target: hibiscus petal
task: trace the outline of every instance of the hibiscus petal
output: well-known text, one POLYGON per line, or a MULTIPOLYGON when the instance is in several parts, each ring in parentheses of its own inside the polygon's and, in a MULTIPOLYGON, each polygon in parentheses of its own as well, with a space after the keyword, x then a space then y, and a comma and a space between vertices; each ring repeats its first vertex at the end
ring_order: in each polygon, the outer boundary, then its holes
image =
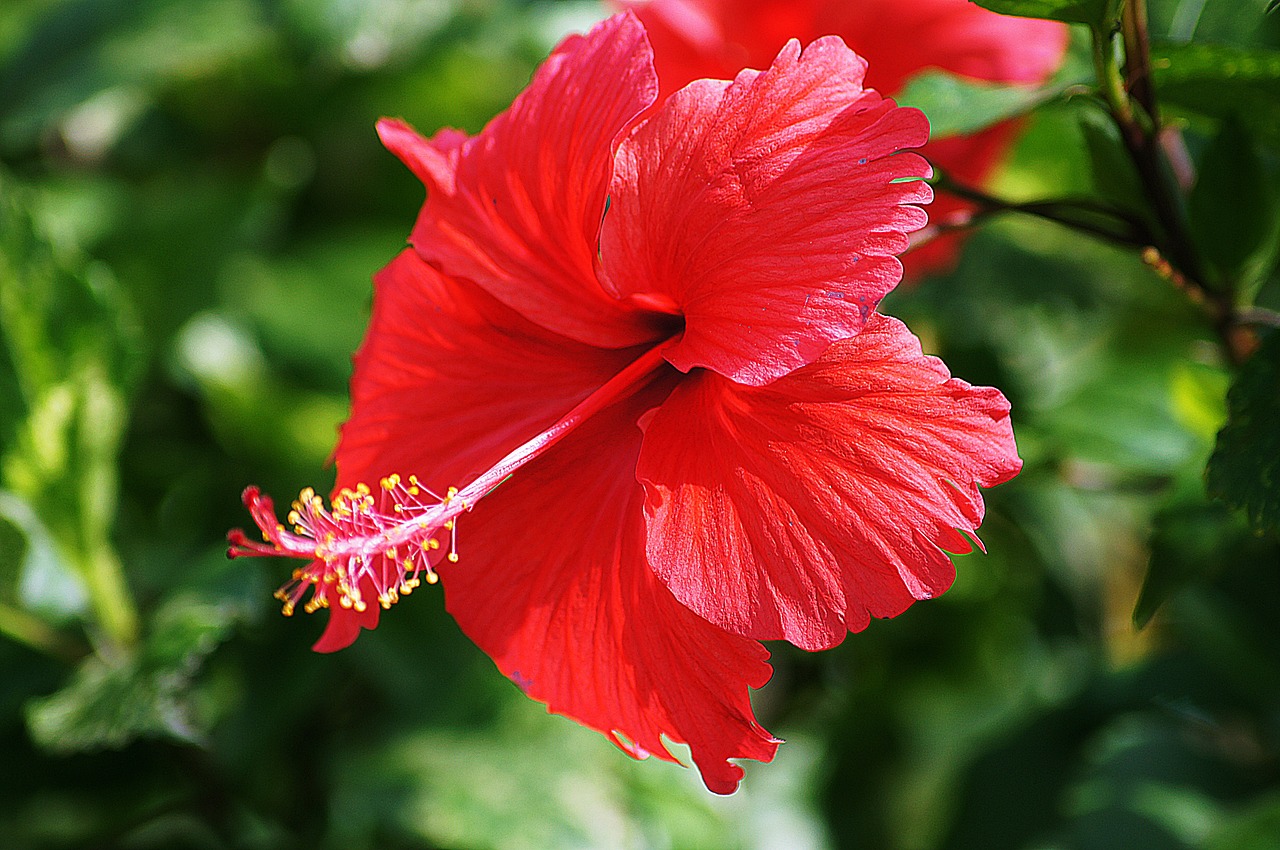
POLYGON ((1068 26, 1059 22, 998 14, 966 0, 872 0, 856 3, 824 2, 815 20, 818 31, 840 33, 871 62, 870 83, 888 92, 897 92, 909 78, 925 69, 937 68, 976 79, 1016 83, 1041 83, 1060 66, 1069 38, 1068 26))
MULTIPOLYGON (((1030 84, 1043 83, 1060 66, 1068 43, 1068 26, 1057 22, 1001 15, 964 0, 720 0, 615 0, 615 5, 634 9, 649 34, 663 97, 697 78, 731 76, 744 66, 762 68, 791 36, 806 41, 828 33, 841 36, 868 64, 866 84, 889 96, 896 96, 911 78, 926 70, 942 70, 980 80, 1030 84)), ((1014 140, 1016 125, 1011 123, 957 142, 957 138, 930 141, 920 152, 951 177, 970 186, 983 186, 1014 140)), ((953 232, 901 257, 909 278, 952 266, 963 234, 953 232)), ((942 192, 929 209, 930 220, 935 224, 974 206, 942 192)))
MULTIPOLYGON (((1011 119, 969 136, 953 136, 933 139, 924 150, 925 156, 951 179, 968 186, 977 187, 985 185, 1014 141, 1022 123, 1011 119)), ((955 264, 967 232, 956 230, 930 239, 925 243, 906 252, 901 258, 907 275, 916 278, 926 274, 946 271, 955 264)), ((968 221, 977 204, 946 192, 938 192, 929 208, 930 224, 937 225, 968 221)))
POLYGON ((761 385, 813 360, 833 341, 857 333, 880 298, 901 279, 901 265, 893 255, 906 249, 907 233, 924 225, 926 214, 912 203, 928 201, 931 189, 920 180, 893 181, 930 174, 927 162, 913 154, 892 154, 927 140, 928 123, 920 111, 900 108, 861 86, 865 65, 840 39, 820 38, 802 52, 793 40, 765 72, 744 71, 733 83, 698 81, 675 94, 619 147, 610 205, 601 234, 601 254, 609 286, 620 295, 671 303, 685 316, 686 334, 667 357, 681 371, 702 365, 742 383, 761 385))
POLYGON ((1058 22, 997 14, 966 0, 774 0, 614 0, 614 5, 632 9, 645 26, 654 47, 655 63, 664 95, 698 78, 730 76, 743 66, 759 67, 768 62, 789 37, 807 41, 825 34, 839 35, 869 63, 868 84, 888 95, 895 95, 909 78, 925 69, 941 69, 973 78, 999 82, 1040 83, 1059 68, 1069 40, 1069 27, 1058 22))
POLYGON ((573 339, 605 347, 622 347, 657 338, 653 317, 617 301, 603 290, 596 277, 597 240, 617 139, 656 97, 656 79, 644 30, 631 14, 620 14, 600 23, 588 35, 566 38, 538 70, 528 88, 477 136, 460 144, 455 130, 427 142, 393 121, 380 128, 386 144, 427 184, 428 196, 410 240, 422 256, 451 276, 468 278, 530 320, 573 339))
POLYGON ((373 313, 364 342, 356 355, 351 388, 353 415, 342 427, 337 452, 338 486, 353 486, 358 480, 373 481, 393 472, 413 474, 435 490, 464 485, 512 449, 549 426, 639 355, 635 350, 605 350, 575 342, 536 325, 468 281, 450 280, 410 250, 405 250, 376 275, 373 313))
POLYGON ((682 607, 655 577, 644 560, 643 494, 633 475, 641 434, 634 421, 639 413, 662 397, 650 395, 603 411, 543 457, 525 467, 462 519, 461 561, 441 568, 447 606, 464 630, 531 698, 604 734, 636 758, 650 754, 673 761, 662 738, 687 743, 709 790, 731 794, 743 774, 728 758, 771 759, 778 743, 754 720, 747 688, 763 686, 771 674, 767 652, 759 643, 724 632, 682 607))
POLYGON ((969 552, 967 533, 979 527, 984 512, 979 488, 1010 479, 1020 467, 1004 397, 997 391, 952 379, 940 360, 922 355, 918 342, 899 321, 874 313, 860 336, 834 344, 820 360, 763 388, 741 387, 707 372, 684 381, 648 423, 637 473, 647 490, 648 554, 653 568, 683 604, 729 631, 758 639, 783 638, 809 650, 828 647, 868 625, 869 617, 895 616, 917 599, 933 597, 950 587, 955 569, 944 551, 969 552))
MULTIPOLYGON (((351 389, 354 413, 342 427, 337 452, 338 488, 376 482, 391 473, 416 474, 425 485, 442 494, 451 485, 464 486, 508 452, 552 424, 637 356, 637 350, 604 350, 577 343, 535 325, 470 282, 450 280, 407 249, 376 275, 373 313, 367 335, 357 355, 351 389)), ((335 607, 330 610, 330 627, 317 647, 328 652, 352 643, 362 626, 369 629, 377 621, 375 604, 366 615, 335 607)))

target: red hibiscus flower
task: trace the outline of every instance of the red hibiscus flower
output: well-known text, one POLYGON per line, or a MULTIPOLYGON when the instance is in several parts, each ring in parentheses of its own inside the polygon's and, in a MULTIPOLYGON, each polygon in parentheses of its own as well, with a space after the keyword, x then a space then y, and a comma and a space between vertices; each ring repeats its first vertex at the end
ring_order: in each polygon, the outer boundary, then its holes
POLYGON ((1004 397, 952 378, 900 323, 872 310, 902 274, 895 255, 925 220, 927 163, 903 149, 925 142, 926 120, 861 86, 865 64, 835 37, 786 45, 767 70, 694 83, 651 112, 658 88, 643 27, 627 13, 561 43, 516 102, 475 137, 447 129, 428 141, 397 120, 378 125, 383 140, 427 185, 427 197, 407 249, 377 275, 372 322, 356 360, 352 413, 337 448, 338 486, 330 507, 306 490, 280 526, 269 500, 250 487, 244 497, 267 543, 232 532, 233 555, 292 555, 309 561, 279 593, 287 608, 330 609, 318 651, 341 649, 422 580, 443 582, 448 608, 469 636, 532 698, 607 735, 629 754, 671 758, 662 738, 686 743, 710 790, 731 793, 743 772, 730 758, 771 759, 778 743, 755 720, 748 694, 771 676, 762 638, 818 649, 948 588, 955 570, 945 551, 964 552, 984 510, 978 488, 1007 480, 1019 469, 1004 397))
MULTIPOLYGON (((867 84, 893 97, 919 72, 938 69, 978 80, 1005 83, 1037 84, 1045 81, 1060 65, 1069 39, 1065 24, 1000 15, 963 0, 616 0, 635 11, 649 31, 663 96, 698 78, 731 76, 742 67, 764 67, 788 38, 807 40, 835 33, 869 63, 867 84)), ((933 139, 922 152, 959 183, 980 187, 986 184, 1014 140, 1018 122, 1005 122, 977 134, 933 139)), ((912 276, 952 266, 960 244, 956 233, 925 243, 902 258, 912 276)), ((972 210, 974 205, 947 194, 940 194, 930 209, 935 222, 951 221, 972 210)))

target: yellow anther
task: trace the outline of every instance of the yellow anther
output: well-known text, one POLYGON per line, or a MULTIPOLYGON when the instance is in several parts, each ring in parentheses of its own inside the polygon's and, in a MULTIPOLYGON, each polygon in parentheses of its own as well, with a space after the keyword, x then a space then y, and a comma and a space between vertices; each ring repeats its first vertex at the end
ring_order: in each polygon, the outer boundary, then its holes
POLYGON ((393 511, 397 513, 403 512, 403 505, 398 503, 393 505, 393 511))
POLYGON ((438 539, 434 538, 430 538, 430 539, 426 541, 424 545, 431 550, 435 550, 440 547, 440 543, 438 539))
POLYGON ((358 613, 362 613, 366 611, 367 607, 366 603, 362 600, 358 600, 353 604, 354 610, 358 613))
POLYGON ((454 529, 455 524, 453 520, 448 520, 443 524, 443 528, 450 531, 454 529))
POLYGON ((316 496, 314 489, 310 487, 307 487, 302 490, 299 495, 299 501, 303 503, 309 502, 316 496))
POLYGON ((297 510, 291 510, 287 517, 288 523, 295 525, 299 524, 301 520, 301 516, 297 510))
POLYGON ((347 609, 351 609, 353 605, 352 599, 348 595, 344 594, 339 597, 339 601, 342 608, 347 609))
POLYGON ((447 555, 447 559, 452 563, 457 563, 459 559, 459 555, 455 552, 451 552, 447 555))
POLYGON ((368 496, 371 492, 369 487, 365 483, 361 482, 356 484, 355 493, 360 496, 368 496))
POLYGON ((418 496, 420 492, 419 487, 415 486, 411 486, 408 490, 409 495, 414 496, 418 496))
POLYGON ((432 585, 436 584, 439 580, 438 574, 433 571, 425 573, 427 583, 432 585))
POLYGON ((294 605, 290 602, 286 602, 282 608, 282 614, 287 617, 293 616, 294 610, 294 605))

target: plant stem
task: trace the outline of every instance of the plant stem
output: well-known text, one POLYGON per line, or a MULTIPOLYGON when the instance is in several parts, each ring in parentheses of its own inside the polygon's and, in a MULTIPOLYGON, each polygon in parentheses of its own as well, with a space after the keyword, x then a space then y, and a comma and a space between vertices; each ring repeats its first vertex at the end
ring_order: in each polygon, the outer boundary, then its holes
POLYGON ((1261 307, 1255 307, 1240 308, 1236 314, 1236 321, 1242 325, 1260 325, 1280 329, 1280 312, 1261 307))
POLYGON ((1065 198, 1027 202, 1019 202, 997 197, 974 187, 955 182, 940 172, 932 183, 938 190, 978 205, 980 209, 967 220, 958 224, 939 223, 939 230, 953 230, 970 225, 974 219, 1004 212, 1011 212, 1034 216, 1079 231, 1084 232, 1125 247, 1144 247, 1151 243, 1151 235, 1144 224, 1107 205, 1086 199, 1065 198))
POLYGON ((1146 0, 1126 0, 1122 14, 1121 27, 1126 63, 1126 88, 1146 113, 1151 123, 1153 136, 1159 136, 1160 120, 1151 71, 1149 40, 1147 22, 1146 0))
POLYGON ((22 610, 0 602, 0 632, 14 640, 63 661, 74 663, 88 654, 88 648, 50 626, 39 618, 22 610))
POLYGON ((140 631, 138 615, 124 580, 122 567, 113 550, 105 547, 89 554, 89 561, 83 573, 88 593, 98 622, 113 649, 126 649, 137 643, 140 631))
POLYGON ((1160 141, 1160 123, 1151 72, 1146 7, 1145 0, 1125 0, 1121 22, 1128 79, 1124 78, 1117 63, 1112 34, 1095 28, 1092 32, 1093 58, 1101 95, 1106 103, 1141 181, 1162 232, 1151 244, 1161 256, 1167 258, 1175 275, 1167 275, 1204 305, 1230 359, 1238 365, 1248 356, 1250 346, 1248 335, 1239 332, 1233 281, 1211 281, 1194 246, 1180 193, 1169 164, 1164 161, 1160 141), (1142 115, 1134 111, 1134 100, 1142 107, 1142 115))

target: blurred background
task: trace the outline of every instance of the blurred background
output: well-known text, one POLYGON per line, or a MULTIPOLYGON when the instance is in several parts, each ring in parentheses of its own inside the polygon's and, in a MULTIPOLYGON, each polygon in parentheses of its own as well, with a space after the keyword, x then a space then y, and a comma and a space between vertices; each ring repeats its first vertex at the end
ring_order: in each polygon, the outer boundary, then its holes
MULTIPOLYGON (((1203 469, 1224 418, 1229 372, 1204 316, 1133 253, 1033 217, 994 216, 971 236, 956 269, 891 294, 883 310, 903 318, 960 378, 999 387, 1011 398, 1025 472, 988 495, 987 554, 961 557, 955 589, 817 655, 774 645, 775 677, 756 697, 762 723, 786 741, 773 765, 750 764, 738 795, 715 798, 692 771, 659 762, 634 763, 599 736, 526 700, 455 627, 437 590, 417 593, 350 649, 328 657, 309 652, 323 618, 282 618, 270 594, 290 569, 282 562, 225 560, 225 531, 249 523, 238 494, 250 482, 280 497, 333 480, 326 462, 347 407, 346 383, 369 310, 371 274, 402 248, 423 195, 419 182, 377 142, 375 120, 400 115, 427 134, 446 124, 476 132, 517 93, 558 38, 609 13, 598 3, 506 0, 3 0, 0 18, 0 848, 885 848, 1067 848, 1261 850, 1280 846, 1280 544, 1204 494, 1203 469)), ((1099 167, 1098 114, 1077 108, 1069 92, 1037 108, 995 187, 1004 197, 1111 196, 1125 189, 1099 167)), ((1280 47, 1280 13, 1264 17, 1265 0, 1151 0, 1153 36, 1260 49, 1280 47)), ((1249 166, 1274 187, 1279 157, 1264 133, 1249 166)), ((1078 37, 1066 72, 1088 82, 1088 43, 1078 37)), ((1263 271, 1261 303, 1280 306, 1275 270, 1263 271)), ((1195 157, 1207 144, 1189 115, 1186 144, 1195 157)))

